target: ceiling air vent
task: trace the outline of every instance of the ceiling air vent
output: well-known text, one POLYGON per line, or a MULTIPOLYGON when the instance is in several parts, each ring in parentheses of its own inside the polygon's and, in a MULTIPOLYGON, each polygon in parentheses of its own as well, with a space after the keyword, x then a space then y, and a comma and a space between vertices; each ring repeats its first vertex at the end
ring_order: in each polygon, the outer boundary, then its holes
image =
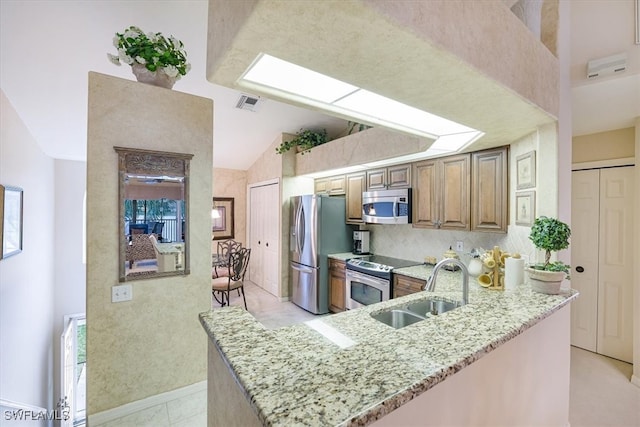
POLYGON ((593 78, 620 73, 626 70, 627 62, 627 58, 626 53, 623 53, 591 61, 588 62, 588 78, 593 78))
POLYGON ((236 108, 257 112, 261 104, 262 104, 260 96, 246 95, 248 94, 241 94, 236 104, 236 108))

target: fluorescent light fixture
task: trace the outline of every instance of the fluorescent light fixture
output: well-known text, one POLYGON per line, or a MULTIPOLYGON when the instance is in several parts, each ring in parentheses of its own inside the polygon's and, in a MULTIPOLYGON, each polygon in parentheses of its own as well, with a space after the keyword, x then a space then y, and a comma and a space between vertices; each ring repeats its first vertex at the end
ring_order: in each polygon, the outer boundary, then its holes
POLYGON ((352 166, 336 169, 323 171, 304 175, 310 178, 321 178, 338 175, 342 174, 346 174, 366 170, 366 167, 361 165, 352 166))
POLYGON ((322 102, 330 103, 358 89, 357 87, 314 71, 262 53, 241 79, 278 89, 322 102))
POLYGON ((445 134, 466 132, 473 131, 473 129, 429 113, 366 90, 361 89, 352 94, 334 102, 334 105, 341 107, 354 112, 359 113, 385 121, 391 122, 416 131, 436 137, 445 134))
POLYGON ((363 121, 399 130, 408 133, 438 140, 437 150, 456 151, 481 137, 484 133, 463 125, 336 79, 266 54, 261 53, 237 82, 241 85, 256 90, 363 121))

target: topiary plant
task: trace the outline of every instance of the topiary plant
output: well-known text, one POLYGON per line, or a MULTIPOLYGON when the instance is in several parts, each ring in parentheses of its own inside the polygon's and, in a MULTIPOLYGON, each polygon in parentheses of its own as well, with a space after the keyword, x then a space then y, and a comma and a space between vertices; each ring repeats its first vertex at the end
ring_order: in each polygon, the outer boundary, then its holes
POLYGON ((313 147, 327 143, 327 131, 324 129, 318 131, 307 129, 301 129, 293 139, 281 143, 276 149, 276 153, 281 154, 288 151, 294 147, 299 146, 303 154, 310 151, 313 147))
POLYGON ((539 216, 534 222, 530 232, 529 238, 537 248, 545 251, 545 263, 533 266, 536 270, 559 271, 569 272, 570 266, 563 263, 562 261, 550 262, 551 252, 569 248, 569 239, 571 235, 570 227, 566 224, 556 219, 543 216, 539 216))

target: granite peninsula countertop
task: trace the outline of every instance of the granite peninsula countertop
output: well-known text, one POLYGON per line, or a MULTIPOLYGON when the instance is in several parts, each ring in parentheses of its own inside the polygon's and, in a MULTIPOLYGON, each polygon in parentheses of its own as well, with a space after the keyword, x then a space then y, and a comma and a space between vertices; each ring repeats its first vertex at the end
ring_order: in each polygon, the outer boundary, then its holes
MULTIPOLYGON (((486 290, 470 280, 469 304, 438 316, 398 329, 394 329, 372 318, 370 314, 429 297, 459 300, 461 295, 461 274, 442 270, 439 274, 435 293, 421 292, 347 312, 321 317, 308 322, 272 330, 267 329, 239 305, 200 313, 201 323, 212 341, 222 353, 245 395, 264 425, 279 426, 291 425, 362 426, 381 418, 526 330, 564 306, 578 295, 573 289, 562 295, 535 294, 526 284, 507 291, 486 290)), ((400 273, 426 279, 432 266, 402 268, 400 273)))

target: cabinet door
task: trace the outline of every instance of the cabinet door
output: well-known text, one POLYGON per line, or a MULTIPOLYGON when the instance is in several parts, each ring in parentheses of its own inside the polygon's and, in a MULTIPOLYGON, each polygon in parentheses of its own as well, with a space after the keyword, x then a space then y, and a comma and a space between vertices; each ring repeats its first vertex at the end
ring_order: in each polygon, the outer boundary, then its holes
POLYGON ((362 194, 366 187, 366 174, 363 172, 346 175, 346 223, 362 223, 362 194))
POLYGON ((438 218, 437 207, 438 190, 437 181, 437 160, 428 160, 420 162, 414 164, 413 169, 414 180, 413 197, 413 227, 436 228, 438 218))
POLYGON ((367 191, 379 190, 387 188, 387 168, 382 168, 380 169, 374 169, 366 171, 367 183, 367 191))
POLYGON ((393 290, 393 297, 396 298, 418 292, 422 291, 422 287, 425 285, 426 281, 419 279, 406 276, 399 274, 394 274, 393 279, 394 283, 393 290))
POLYGON ((333 312, 340 312, 344 311, 346 302, 345 298, 346 292, 345 263, 339 260, 329 259, 329 278, 330 276, 329 285, 329 310, 333 312))
POLYGON ((472 173, 471 196, 471 230, 476 231, 507 232, 508 214, 508 152, 507 147, 472 153, 472 163, 471 167, 472 173))
POLYGON ((453 156, 440 159, 441 165, 441 170, 440 174, 441 182, 441 195, 438 201, 440 202, 439 215, 440 228, 447 229, 470 230, 470 224, 469 220, 470 214, 470 170, 469 166, 470 162, 470 157, 467 153, 463 155, 453 156))
POLYGON ((409 188, 411 185, 411 164, 405 164, 403 165, 391 166, 387 168, 386 177, 387 177, 386 184, 386 188, 392 189, 403 188, 409 188))
POLYGON ((345 189, 345 178, 344 174, 339 176, 331 177, 328 180, 328 186, 327 190, 330 195, 344 195, 346 190, 345 189))
POLYGON ((314 193, 317 194, 324 194, 328 193, 328 186, 329 180, 326 178, 322 178, 320 179, 316 179, 314 182, 314 193))

